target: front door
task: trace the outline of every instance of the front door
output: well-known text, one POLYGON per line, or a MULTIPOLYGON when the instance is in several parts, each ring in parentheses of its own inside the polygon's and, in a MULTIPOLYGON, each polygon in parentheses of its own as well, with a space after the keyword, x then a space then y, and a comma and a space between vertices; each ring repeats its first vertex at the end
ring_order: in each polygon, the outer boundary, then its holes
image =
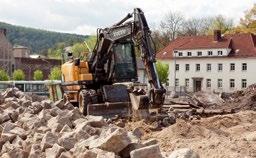
POLYGON ((195 92, 201 91, 201 80, 196 80, 195 83, 195 92))
POLYGON ((193 88, 194 92, 197 92, 202 90, 202 78, 193 78, 193 88))

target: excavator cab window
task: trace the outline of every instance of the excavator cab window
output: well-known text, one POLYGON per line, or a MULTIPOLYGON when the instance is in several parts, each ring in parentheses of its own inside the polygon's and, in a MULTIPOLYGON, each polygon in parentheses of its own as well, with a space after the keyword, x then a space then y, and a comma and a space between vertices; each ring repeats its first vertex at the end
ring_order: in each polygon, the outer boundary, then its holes
POLYGON ((129 42, 125 42, 127 43, 121 43, 115 44, 113 48, 115 64, 114 77, 117 81, 132 81, 137 79, 136 60, 133 43, 129 42))

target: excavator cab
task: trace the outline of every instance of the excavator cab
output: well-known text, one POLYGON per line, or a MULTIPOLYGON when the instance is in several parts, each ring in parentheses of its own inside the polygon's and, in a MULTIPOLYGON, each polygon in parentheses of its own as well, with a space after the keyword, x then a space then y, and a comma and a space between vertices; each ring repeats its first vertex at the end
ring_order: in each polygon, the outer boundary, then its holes
POLYGON ((120 43, 114 44, 113 49, 114 58, 115 62, 114 67, 114 75, 113 77, 115 82, 126 82, 137 81, 137 75, 136 62, 136 58, 133 43, 129 42, 122 42, 124 43, 120 43))

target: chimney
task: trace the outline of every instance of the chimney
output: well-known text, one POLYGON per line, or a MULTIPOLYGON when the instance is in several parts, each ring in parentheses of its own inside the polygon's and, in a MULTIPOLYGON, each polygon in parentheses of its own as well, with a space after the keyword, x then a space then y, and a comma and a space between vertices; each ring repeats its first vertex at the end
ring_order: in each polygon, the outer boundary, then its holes
POLYGON ((7 30, 4 28, 0 28, 0 34, 4 34, 2 35, 6 36, 7 30))
POLYGON ((214 40, 215 41, 220 41, 222 37, 221 36, 221 30, 214 30, 214 36, 213 34, 214 40))

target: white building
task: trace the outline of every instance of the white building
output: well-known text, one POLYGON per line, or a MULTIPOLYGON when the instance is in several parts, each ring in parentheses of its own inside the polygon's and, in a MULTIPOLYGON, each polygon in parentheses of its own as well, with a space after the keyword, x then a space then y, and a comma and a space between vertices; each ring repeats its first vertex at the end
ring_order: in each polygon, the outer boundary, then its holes
POLYGON ((169 64, 169 85, 176 88, 176 90, 183 86, 188 91, 206 91, 229 92, 245 88, 251 84, 256 83, 256 50, 255 46, 256 42, 256 36, 252 34, 238 34, 221 36, 220 31, 215 31, 213 36, 200 36, 180 37, 173 41, 165 48, 157 54, 157 59, 169 64))

